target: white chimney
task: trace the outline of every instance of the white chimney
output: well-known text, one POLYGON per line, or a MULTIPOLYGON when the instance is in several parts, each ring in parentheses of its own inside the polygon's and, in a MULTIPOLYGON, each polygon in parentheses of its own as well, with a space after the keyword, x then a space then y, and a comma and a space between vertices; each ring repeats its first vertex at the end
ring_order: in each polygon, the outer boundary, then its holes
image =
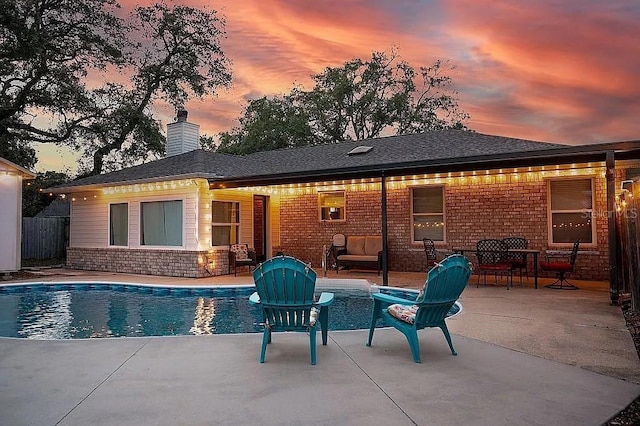
POLYGON ((187 110, 179 110, 177 114, 176 122, 167 125, 167 132, 166 155, 168 157, 199 149, 199 125, 187 122, 187 110))

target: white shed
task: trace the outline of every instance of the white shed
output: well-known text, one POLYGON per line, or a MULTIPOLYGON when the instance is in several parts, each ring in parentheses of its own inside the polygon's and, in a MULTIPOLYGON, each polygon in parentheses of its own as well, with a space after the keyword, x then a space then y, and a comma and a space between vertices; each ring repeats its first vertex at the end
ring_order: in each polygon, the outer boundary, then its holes
POLYGON ((3 236, 0 239, 0 272, 10 272, 20 270, 21 266, 22 202, 22 182, 26 179, 34 179, 36 175, 28 170, 5 159, 0 156, 0 233, 3 236))

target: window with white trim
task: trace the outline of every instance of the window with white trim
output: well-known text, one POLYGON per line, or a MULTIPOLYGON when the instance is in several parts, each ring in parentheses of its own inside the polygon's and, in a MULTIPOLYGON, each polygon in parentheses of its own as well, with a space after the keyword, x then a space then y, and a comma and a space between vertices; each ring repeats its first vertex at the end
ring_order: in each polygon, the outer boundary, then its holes
POLYGON ((239 243, 240 217, 240 202, 212 201, 212 246, 221 246, 239 243))
POLYGON ((109 204, 109 246, 128 246, 128 203, 118 203, 116 204, 109 204))
POLYGON ((333 221, 338 220, 343 222, 346 218, 345 214, 346 212, 345 191, 333 191, 329 192, 319 192, 319 210, 320 220, 329 220, 333 221))
POLYGON ((593 243, 594 226, 593 215, 593 179, 573 179, 553 180, 549 181, 550 219, 550 243, 572 243, 580 239, 583 244, 593 243))
POLYGON ((182 200, 174 200, 170 201, 140 202, 141 230, 141 245, 156 246, 182 246, 183 236, 182 237, 183 221, 183 205, 182 200))
POLYGON ((444 241, 445 224, 444 213, 444 187, 440 186, 429 186, 427 187, 417 187, 411 188, 412 208, 413 238, 413 242, 421 242, 424 238, 428 238, 434 241, 444 241))

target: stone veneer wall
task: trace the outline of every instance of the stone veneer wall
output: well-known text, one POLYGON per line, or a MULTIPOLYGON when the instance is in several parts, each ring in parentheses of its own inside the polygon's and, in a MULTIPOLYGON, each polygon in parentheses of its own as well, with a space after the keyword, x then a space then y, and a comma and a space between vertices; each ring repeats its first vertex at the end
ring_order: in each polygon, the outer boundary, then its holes
POLYGON ((67 252, 67 266, 75 269, 138 274, 198 278, 210 276, 224 275, 228 273, 228 250, 195 251, 175 250, 160 250, 97 248, 78 248, 68 247, 67 252))
MULTIPOLYGON (((547 201, 547 181, 529 182, 457 185, 445 185, 446 242, 437 244, 437 249, 448 250, 457 247, 473 247, 480 238, 503 238, 509 236, 524 236, 529 242, 529 248, 540 250, 539 260, 544 260, 544 251, 560 249, 548 245, 547 201)), ((381 235, 381 201, 379 192, 346 191, 346 222, 323 222, 318 219, 318 194, 290 195, 281 195, 281 249, 287 254, 301 259, 319 268, 323 244, 330 245, 332 236, 337 233, 348 235, 381 235)), ((410 241, 412 228, 410 188, 387 190, 389 269, 393 271, 426 271, 425 255, 421 244, 414 244, 410 241)), ((609 280, 607 227, 606 180, 597 176, 594 180, 595 197, 596 243, 589 247, 581 244, 573 279, 609 280)), ((532 266, 529 270, 532 277, 532 266)))

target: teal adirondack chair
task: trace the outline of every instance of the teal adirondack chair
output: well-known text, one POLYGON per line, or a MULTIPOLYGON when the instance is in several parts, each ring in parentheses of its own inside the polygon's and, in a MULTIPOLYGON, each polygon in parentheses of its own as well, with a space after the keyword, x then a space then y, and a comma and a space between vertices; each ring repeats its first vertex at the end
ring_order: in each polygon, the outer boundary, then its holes
POLYGON ((262 307, 264 329, 261 350, 260 363, 264 363, 265 359, 267 344, 271 343, 271 333, 286 331, 308 332, 310 340, 311 364, 316 365, 316 331, 319 323, 321 328, 323 345, 327 345, 328 307, 333 301, 334 294, 323 292, 317 301, 313 301, 316 279, 316 272, 300 260, 287 256, 277 256, 264 262, 255 269, 253 273, 256 290, 249 298, 249 302, 262 307))
POLYGON ((371 346, 377 319, 382 318, 386 324, 392 326, 402 332, 407 338, 414 361, 420 363, 420 349, 417 331, 427 327, 439 327, 444 334, 453 355, 457 355, 454 349, 445 321, 457 300, 467 284, 471 274, 471 268, 468 259, 462 255, 456 254, 448 257, 438 263, 429 271, 425 285, 417 298, 411 300, 380 293, 373 293, 374 305, 367 346, 371 346))

